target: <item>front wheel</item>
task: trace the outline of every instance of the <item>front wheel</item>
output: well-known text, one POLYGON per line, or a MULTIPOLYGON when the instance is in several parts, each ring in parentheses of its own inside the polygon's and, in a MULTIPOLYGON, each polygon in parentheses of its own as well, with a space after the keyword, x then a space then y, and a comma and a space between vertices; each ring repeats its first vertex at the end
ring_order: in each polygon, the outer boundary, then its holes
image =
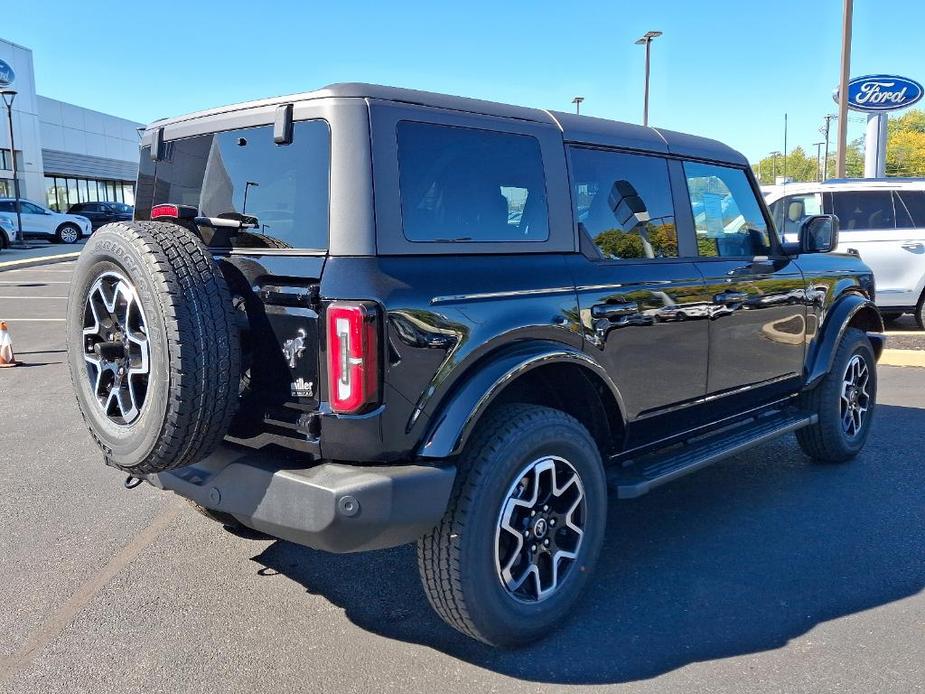
POLYGON ((494 646, 516 646, 541 638, 555 629, 569 615, 600 552, 606 521, 607 501, 605 476, 597 446, 583 425, 564 412, 541 406, 507 405, 497 409, 486 417, 458 460, 458 473, 450 503, 441 524, 418 542, 419 568, 425 591, 433 608, 450 625, 469 636, 494 646))
POLYGON ((818 422, 797 431, 798 442, 807 455, 820 462, 844 462, 856 456, 863 447, 868 436, 876 404, 877 377, 875 358, 870 342, 864 332, 855 328, 849 328, 845 332, 829 372, 815 388, 804 395, 804 408, 818 415, 818 422))
POLYGON ((79 241, 82 235, 80 230, 76 225, 70 224, 63 224, 56 230, 54 240, 58 242, 70 245, 74 244, 79 241))

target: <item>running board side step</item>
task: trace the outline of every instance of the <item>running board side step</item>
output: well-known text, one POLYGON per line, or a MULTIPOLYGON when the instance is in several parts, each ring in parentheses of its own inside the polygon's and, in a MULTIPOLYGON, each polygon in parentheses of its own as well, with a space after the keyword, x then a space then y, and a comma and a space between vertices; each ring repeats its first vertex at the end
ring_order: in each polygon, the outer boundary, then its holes
POLYGON ((654 488, 731 456, 816 422, 819 416, 792 409, 761 416, 708 435, 698 440, 639 458, 609 472, 607 485, 622 499, 639 497, 654 488))

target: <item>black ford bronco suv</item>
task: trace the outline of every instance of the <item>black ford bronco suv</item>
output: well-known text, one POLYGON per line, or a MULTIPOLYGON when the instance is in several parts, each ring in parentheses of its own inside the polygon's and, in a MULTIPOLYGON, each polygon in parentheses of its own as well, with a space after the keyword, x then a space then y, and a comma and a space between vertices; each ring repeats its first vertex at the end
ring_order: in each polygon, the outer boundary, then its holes
POLYGON ((347 553, 417 542, 420 575, 430 603, 451 626, 492 645, 511 646, 543 636, 566 617, 591 572, 603 540, 608 499, 628 498, 791 431, 810 458, 826 462, 847 461, 860 451, 868 435, 876 399, 876 362, 884 342, 871 271, 856 256, 829 254, 837 240, 837 218, 821 215, 805 221, 796 244, 781 243, 744 157, 718 142, 654 128, 423 92, 344 83, 304 94, 241 104, 152 123, 143 135, 134 221, 110 223, 90 238, 78 261, 68 309, 69 364, 81 411, 108 464, 192 500, 208 516, 322 550, 347 553))

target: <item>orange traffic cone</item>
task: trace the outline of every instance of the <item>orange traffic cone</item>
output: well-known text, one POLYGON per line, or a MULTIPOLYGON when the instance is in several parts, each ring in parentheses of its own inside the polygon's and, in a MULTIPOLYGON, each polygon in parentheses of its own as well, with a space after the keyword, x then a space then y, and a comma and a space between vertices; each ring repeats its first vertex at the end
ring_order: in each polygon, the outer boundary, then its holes
POLYGON ((0 321, 0 368, 11 367, 18 365, 13 354, 12 342, 6 322, 0 321))

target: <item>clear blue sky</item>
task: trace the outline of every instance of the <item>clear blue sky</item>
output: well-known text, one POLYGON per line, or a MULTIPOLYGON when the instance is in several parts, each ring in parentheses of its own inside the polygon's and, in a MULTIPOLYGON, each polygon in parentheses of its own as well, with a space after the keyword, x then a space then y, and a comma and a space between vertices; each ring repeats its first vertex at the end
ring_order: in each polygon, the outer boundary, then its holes
MULTIPOLYGON (((544 0, 504 2, 367 2, 158 0, 143 3, 99 1, 29 0, 8 3, 0 28, 0 36, 34 49, 38 93, 109 113, 143 121, 252 98, 304 91, 338 81, 364 81, 432 90, 526 105, 568 110, 573 96, 584 95, 583 113, 635 122, 641 119, 643 49, 632 42, 650 28, 665 32, 653 45, 651 124, 722 139, 754 160, 783 145, 783 114, 789 112, 790 146, 816 143, 823 114, 836 110, 831 95, 839 74, 841 0, 588 0, 579 4, 544 0)), ((855 0, 853 75, 892 71, 925 83, 925 3, 921 0, 855 0)), ((853 114, 848 137, 863 134, 863 114, 853 114)))

